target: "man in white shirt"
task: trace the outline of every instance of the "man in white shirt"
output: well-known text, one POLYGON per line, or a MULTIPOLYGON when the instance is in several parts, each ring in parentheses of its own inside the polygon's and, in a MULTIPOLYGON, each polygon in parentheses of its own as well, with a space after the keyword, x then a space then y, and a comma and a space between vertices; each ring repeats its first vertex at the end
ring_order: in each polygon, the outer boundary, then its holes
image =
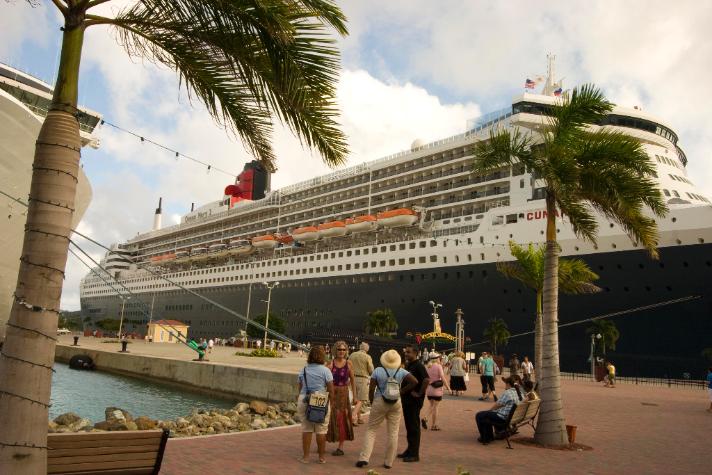
POLYGON ((214 341, 211 337, 208 342, 208 348, 207 350, 208 354, 211 354, 214 346, 214 341))
POLYGON ((528 356, 525 356, 521 364, 521 368, 523 375, 523 381, 531 381, 534 370, 533 364, 529 360, 528 356))

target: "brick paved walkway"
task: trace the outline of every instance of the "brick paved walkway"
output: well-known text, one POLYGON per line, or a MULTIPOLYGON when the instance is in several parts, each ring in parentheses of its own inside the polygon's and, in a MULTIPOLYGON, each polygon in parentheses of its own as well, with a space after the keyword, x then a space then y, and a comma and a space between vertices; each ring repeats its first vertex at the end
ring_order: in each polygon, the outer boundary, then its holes
MULTIPOLYGON (((407 464, 397 460, 392 470, 382 468, 385 436, 385 425, 380 432, 369 467, 383 474, 425 473, 430 474, 454 474, 457 466, 469 469, 471 473, 520 474, 665 474, 673 473, 706 474, 712 472, 708 455, 712 431, 712 415, 704 410, 709 404, 706 391, 650 386, 620 385, 614 389, 605 389, 601 385, 579 381, 564 381, 563 394, 565 399, 567 423, 578 426, 577 442, 593 447, 591 451, 560 451, 541 449, 514 443, 514 450, 507 450, 503 440, 484 447, 475 441, 474 413, 489 407, 491 403, 477 401, 473 391, 460 398, 446 397, 441 406, 439 425, 444 429, 439 432, 423 431, 421 446, 421 463, 407 464)), ((356 428, 356 440, 346 444, 344 457, 327 456, 327 465, 318 465, 315 453, 311 464, 303 465, 296 460, 301 454, 300 432, 298 427, 187 439, 170 439, 160 474, 171 475, 194 473, 227 474, 319 474, 344 473, 365 474, 368 470, 355 468, 366 426, 356 428)), ((399 452, 405 448, 405 429, 402 425, 400 433, 399 452)), ((531 429, 525 427, 520 435, 531 436, 531 429)), ((336 445, 327 444, 327 455, 336 445)))

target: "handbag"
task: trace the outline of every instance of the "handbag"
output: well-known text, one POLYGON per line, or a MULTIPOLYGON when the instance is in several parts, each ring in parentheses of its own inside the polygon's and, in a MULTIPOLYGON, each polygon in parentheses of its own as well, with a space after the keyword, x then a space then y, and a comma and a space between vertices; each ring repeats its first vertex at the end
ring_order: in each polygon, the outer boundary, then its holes
POLYGON ((305 398, 305 403, 307 404, 306 411, 306 417, 309 422, 316 423, 324 423, 328 409, 328 394, 316 391, 312 392, 309 388, 305 368, 303 371, 303 375, 307 394, 305 398))
POLYGON ((441 388, 443 385, 444 384, 442 380, 437 380, 430 384, 432 388, 441 388))
POLYGON ((464 377, 464 381, 467 382, 469 382, 470 378, 469 377, 469 373, 465 373, 464 377))

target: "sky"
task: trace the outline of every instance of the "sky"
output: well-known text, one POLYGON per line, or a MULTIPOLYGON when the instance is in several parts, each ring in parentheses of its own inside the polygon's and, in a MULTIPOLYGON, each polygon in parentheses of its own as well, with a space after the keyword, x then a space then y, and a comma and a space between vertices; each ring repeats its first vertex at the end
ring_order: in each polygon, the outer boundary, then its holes
MULTIPOLYGON (((362 0, 340 3, 348 19, 349 35, 338 40, 342 56, 342 70, 338 86, 339 120, 350 144, 349 166, 408 149, 415 139, 433 141, 463 132, 468 119, 510 105, 513 97, 523 92, 524 79, 546 73, 546 53, 555 53, 557 74, 567 89, 590 81, 603 89, 607 98, 625 107, 639 106, 676 130, 689 161, 688 176, 704 195, 712 197, 712 116, 705 106, 711 104, 712 40, 708 30, 712 20, 712 2, 686 1, 517 1, 488 1, 362 0)), ((103 114, 106 120, 217 167, 238 173, 251 158, 239 140, 214 122, 200 103, 191 101, 172 70, 125 54, 111 28, 96 25, 86 32, 81 69, 79 104, 103 114)), ((234 179, 171 154, 104 125, 97 133, 102 143, 98 150, 84 148, 81 163, 93 187, 93 199, 78 229, 105 244, 120 242, 150 229, 158 198, 163 197, 164 225, 175 224, 194 202, 197 206, 221 198, 224 187, 234 179)), ((50 0, 42 0, 36 8, 21 0, 0 3, 0 60, 53 84, 61 39, 61 20, 50 0)), ((318 155, 304 149, 288 131, 278 126, 274 138, 278 169, 272 180, 273 189, 331 172, 318 155)), ((70 255, 61 308, 79 309, 79 281, 88 270, 70 255)), ((99 13, 110 15, 132 1, 113 0, 101 6, 99 13)), ((86 250, 99 259, 104 252, 86 243, 86 250)))

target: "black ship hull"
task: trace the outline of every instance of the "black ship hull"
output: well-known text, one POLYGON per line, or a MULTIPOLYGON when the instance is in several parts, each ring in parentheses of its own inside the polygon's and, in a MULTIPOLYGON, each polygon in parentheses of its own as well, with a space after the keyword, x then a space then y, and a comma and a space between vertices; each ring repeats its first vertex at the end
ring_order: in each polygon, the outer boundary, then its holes
MULTIPOLYGON (((496 316, 504 319, 513 335, 533 330, 535 299, 533 292, 518 282, 504 278, 492 263, 355 276, 323 278, 286 281, 272 291, 271 311, 287 321, 287 335, 299 341, 324 342, 342 338, 352 341, 362 337, 367 312, 382 308, 392 308, 398 322, 398 336, 401 340, 408 333, 428 333, 433 329, 429 299, 444 304, 440 314, 443 331, 455 334, 455 309, 461 308, 466 322, 465 333, 470 340, 472 351, 490 350, 489 345, 480 343, 488 320, 496 316)), ((600 277, 597 283, 604 290, 598 294, 560 297, 560 325, 620 311, 632 310, 612 317, 621 334, 616 350, 607 352, 622 375, 682 377, 685 372, 700 378, 707 372, 701 351, 712 344, 712 244, 701 244, 664 248, 658 261, 651 260, 645 250, 622 251, 581 256, 600 277), (640 308, 684 298, 690 298, 680 303, 640 308)), ((171 318, 189 323, 191 337, 232 337, 245 327, 236 318, 187 293, 173 291, 155 294, 153 318, 171 318)), ((586 333, 589 323, 560 327, 560 364, 563 371, 586 371, 589 367, 590 338, 586 333)), ((205 296, 243 314, 247 311, 249 287, 245 284, 211 288, 203 291, 205 296)), ((107 318, 119 318, 121 301, 116 297, 82 299, 82 315, 95 321, 107 318)), ((145 334, 147 318, 138 306, 149 309, 153 295, 143 294, 126 306, 127 330, 145 334)), ((533 334, 513 338, 499 352, 533 356, 533 334)), ((267 293, 263 285, 252 284, 250 315, 265 314, 267 293)))

